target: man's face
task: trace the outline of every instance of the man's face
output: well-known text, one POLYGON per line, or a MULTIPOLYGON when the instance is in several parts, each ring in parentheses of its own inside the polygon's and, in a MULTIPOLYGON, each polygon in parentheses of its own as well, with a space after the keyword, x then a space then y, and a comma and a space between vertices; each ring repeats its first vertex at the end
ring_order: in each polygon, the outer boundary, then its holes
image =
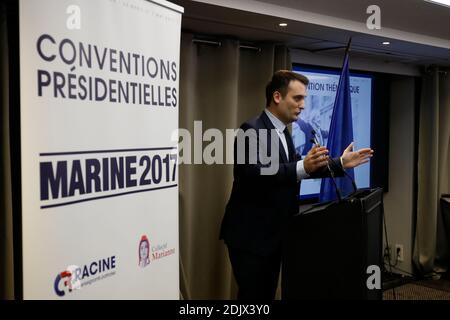
POLYGON ((274 100, 277 104, 277 114, 280 120, 287 124, 298 120, 300 114, 303 110, 306 96, 306 86, 299 81, 290 81, 285 97, 282 97, 281 93, 277 92, 274 93, 274 100))

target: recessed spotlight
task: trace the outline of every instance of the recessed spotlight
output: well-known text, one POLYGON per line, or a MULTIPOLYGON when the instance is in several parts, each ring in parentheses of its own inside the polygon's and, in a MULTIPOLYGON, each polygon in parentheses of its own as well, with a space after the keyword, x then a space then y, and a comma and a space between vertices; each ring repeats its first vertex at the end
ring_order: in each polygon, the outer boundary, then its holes
POLYGON ((381 43, 384 45, 390 45, 390 42, 389 41, 385 41, 381 43))
POLYGON ((279 23, 279 26, 281 27, 285 27, 289 24, 285 23, 279 23))

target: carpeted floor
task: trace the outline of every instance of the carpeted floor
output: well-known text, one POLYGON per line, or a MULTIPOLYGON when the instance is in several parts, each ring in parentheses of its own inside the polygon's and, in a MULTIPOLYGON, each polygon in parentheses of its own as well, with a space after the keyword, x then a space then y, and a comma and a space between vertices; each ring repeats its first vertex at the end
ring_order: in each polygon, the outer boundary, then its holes
POLYGON ((440 279, 438 280, 426 280, 414 281, 389 289, 385 290, 383 294, 383 300, 450 300, 450 280, 440 279))

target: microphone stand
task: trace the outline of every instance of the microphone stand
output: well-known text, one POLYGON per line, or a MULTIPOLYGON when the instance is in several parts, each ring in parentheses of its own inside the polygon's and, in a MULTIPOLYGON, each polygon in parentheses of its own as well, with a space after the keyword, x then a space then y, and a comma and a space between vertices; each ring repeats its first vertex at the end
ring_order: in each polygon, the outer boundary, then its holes
MULTIPOLYGON (((357 191, 357 187, 355 182, 353 178, 346 172, 344 168, 342 168, 342 170, 345 176, 351 181, 353 189, 354 189, 354 193, 355 192, 357 191)), ((330 156, 329 160, 335 165, 333 166, 338 166, 334 160, 330 156)))
MULTIPOLYGON (((330 173, 333 184, 335 188, 335 189, 339 202, 342 201, 342 196, 340 191, 337 185, 335 178, 334 170, 332 170, 329 164, 329 161, 327 161, 327 167, 330 173)), ((314 138, 310 140, 310 141, 318 146, 320 146, 315 134, 315 132, 313 129, 312 133, 314 138)))
MULTIPOLYGON (((342 168, 342 170, 345 176, 351 181, 353 189, 354 190, 353 193, 356 193, 357 191, 357 187, 355 182, 353 178, 346 172, 344 168, 342 168)), ((311 139, 311 142, 316 144, 316 145, 320 146, 320 143, 319 145, 318 141, 315 130, 312 130, 311 132, 314 138, 315 139, 311 139)), ((338 190, 336 183, 334 179, 334 172, 330 169, 329 162, 327 165, 328 170, 329 170, 331 175, 333 179, 333 183, 334 183, 336 189, 338 190)), ((332 162, 335 167, 340 167, 336 163, 332 157, 327 158, 332 162)), ((339 197, 339 193, 338 196, 340 200, 341 198, 339 197)))

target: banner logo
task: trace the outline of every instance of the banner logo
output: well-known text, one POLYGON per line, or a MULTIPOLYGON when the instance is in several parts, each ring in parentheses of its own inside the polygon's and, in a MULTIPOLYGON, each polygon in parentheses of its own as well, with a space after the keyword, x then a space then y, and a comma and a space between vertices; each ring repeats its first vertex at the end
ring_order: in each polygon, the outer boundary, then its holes
POLYGON ((54 290, 57 296, 62 297, 68 292, 71 293, 75 290, 81 289, 87 285, 93 284, 93 283, 115 275, 116 263, 116 256, 113 256, 93 261, 92 262, 81 267, 74 265, 70 265, 63 271, 57 274, 54 283, 54 290))
POLYGON ((139 254, 139 267, 143 268, 147 266, 150 262, 150 244, 148 239, 146 235, 143 235, 140 240, 139 245, 138 256, 139 254))

